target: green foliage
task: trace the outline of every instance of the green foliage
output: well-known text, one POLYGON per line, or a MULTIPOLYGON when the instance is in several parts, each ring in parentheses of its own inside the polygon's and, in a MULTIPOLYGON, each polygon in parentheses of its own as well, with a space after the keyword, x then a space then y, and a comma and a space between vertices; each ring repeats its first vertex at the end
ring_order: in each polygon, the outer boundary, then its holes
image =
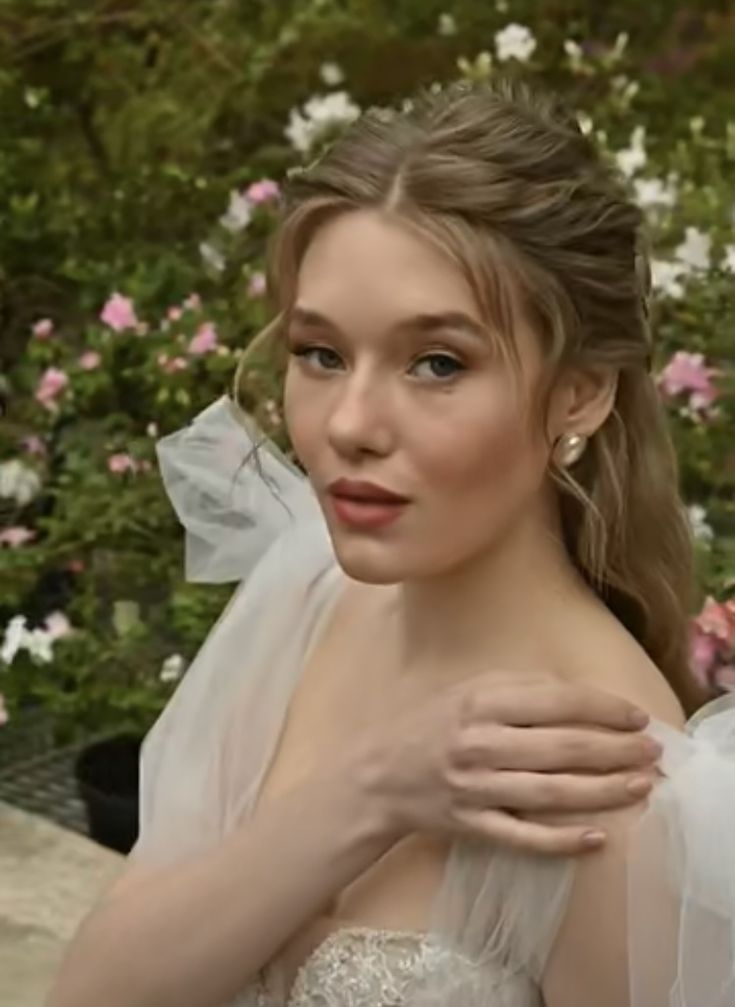
MULTIPOLYGON (((528 27, 537 45, 527 58, 507 59, 501 66, 562 91, 611 156, 631 145, 644 151, 630 183, 657 179, 676 195, 654 206, 639 186, 633 190, 648 206, 656 258, 679 266, 688 228, 695 228, 694 242, 708 240, 707 267, 681 267, 678 290, 660 279, 654 305, 658 336, 656 367, 662 371, 677 353, 702 353, 718 393, 714 408, 700 408, 687 391, 666 391, 680 456, 685 500, 703 508, 713 539, 700 538, 701 593, 724 600, 732 593, 735 576, 735 471, 733 394, 735 232, 732 180, 735 163, 735 14, 714 0, 687 6, 664 0, 594 5, 575 0, 287 0, 189 0, 5 0, 0 9, 0 321, 0 395, 8 401, 0 437, 0 459, 19 459, 40 477, 41 490, 25 501, 0 496, 0 529, 28 528, 34 539, 0 551, 0 615, 4 624, 21 612, 36 626, 53 610, 63 609, 78 632, 57 641, 49 664, 23 650, 0 667, 0 689, 12 711, 41 702, 71 731, 105 723, 150 723, 171 690, 158 672, 172 653, 191 659, 231 589, 182 585, 182 535, 156 474, 154 438, 182 425, 228 386, 239 351, 268 318, 259 286, 265 243, 276 218, 273 200, 254 205, 248 226, 228 228, 221 220, 231 195, 264 178, 278 179, 317 150, 339 121, 298 150, 283 130, 308 98, 343 92, 361 107, 400 104, 417 86, 494 73, 501 63, 496 35, 512 23, 528 27), (137 322, 117 332, 98 317, 116 290, 132 301, 137 322), (34 393, 61 373, 69 383, 42 404, 34 393), (54 322, 51 335, 31 336, 32 326, 46 317, 54 322), (198 354, 189 347, 214 332, 217 344, 198 354), (22 440, 32 434, 43 442, 31 454, 22 440), (643 142, 630 139, 638 126, 646 127, 643 142), (336 64, 345 76, 340 83, 326 64, 336 64)), ((260 384, 258 419, 285 446, 275 375, 264 369, 254 375, 260 384)))

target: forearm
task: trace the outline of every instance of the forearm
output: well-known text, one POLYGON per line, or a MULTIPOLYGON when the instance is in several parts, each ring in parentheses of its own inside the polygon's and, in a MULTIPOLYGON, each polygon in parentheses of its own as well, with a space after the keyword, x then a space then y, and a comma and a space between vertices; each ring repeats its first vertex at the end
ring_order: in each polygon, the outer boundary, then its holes
POLYGON ((343 773, 313 778, 262 810, 255 820, 243 824, 216 851, 156 876, 152 882, 103 903, 84 923, 71 946, 47 1007, 216 1007, 234 998, 273 956, 282 944, 340 891, 395 843, 379 805, 357 774, 343 773))

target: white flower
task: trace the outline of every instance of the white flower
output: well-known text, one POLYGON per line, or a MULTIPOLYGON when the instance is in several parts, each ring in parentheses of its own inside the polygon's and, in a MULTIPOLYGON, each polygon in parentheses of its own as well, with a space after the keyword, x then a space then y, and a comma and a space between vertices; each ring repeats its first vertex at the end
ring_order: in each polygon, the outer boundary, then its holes
POLYGON ((25 465, 19 459, 12 459, 0 465, 0 497, 14 498, 19 506, 25 506, 36 496, 41 487, 41 479, 33 469, 25 465))
POLYGON ((151 421, 146 428, 146 433, 149 437, 153 438, 157 438, 159 433, 158 427, 155 421, 151 421))
POLYGON ((515 23, 511 23, 495 34, 496 55, 500 61, 505 61, 511 58, 524 62, 533 54, 537 44, 532 32, 525 26, 515 23))
POLYGON ((34 660, 41 663, 50 663, 53 659, 53 653, 52 649, 53 639, 50 632, 41 628, 35 628, 29 632, 25 642, 26 648, 34 660))
POLYGON ((590 135, 594 129, 594 125, 593 121, 589 115, 582 111, 579 111, 576 116, 581 132, 586 136, 590 135))
POLYGON ((10 620, 5 630, 3 643, 0 655, 4 663, 10 665, 14 659, 18 651, 25 646, 28 633, 26 628, 27 618, 23 615, 17 615, 10 620))
POLYGON ((457 61, 457 65, 461 73, 467 78, 481 80, 487 79, 492 68, 493 56, 486 50, 480 51, 472 62, 463 56, 458 57, 457 61))
POLYGON ((684 289, 680 279, 687 274, 687 270, 683 263, 654 259, 651 263, 651 281, 653 289, 670 297, 677 299, 683 297, 684 289))
POLYGON ((575 41, 570 39, 566 39, 563 44, 564 51, 569 58, 571 62, 576 63, 580 62, 583 57, 583 51, 580 45, 575 41))
POLYGON ((724 250, 725 254, 720 265, 722 270, 735 274, 735 244, 726 246, 724 250))
POLYGON ((222 272, 225 267, 225 260, 221 253, 214 246, 207 242, 202 242, 199 246, 199 251, 202 258, 208 266, 216 272, 222 272))
POLYGON ((623 104, 629 104, 632 99, 640 91, 640 85, 638 81, 632 81, 624 74, 620 74, 615 76, 612 80, 613 87, 617 92, 623 104))
POLYGON ((457 27, 455 19, 451 13, 442 13, 439 18, 438 27, 438 33, 443 36, 451 36, 457 33, 457 27))
POLYGON ((629 36, 627 32, 622 32, 617 35, 613 50, 610 52, 609 56, 612 61, 616 61, 621 58, 629 40, 629 36))
POLYGON ((637 203, 641 208, 646 209, 660 207, 671 207, 675 204, 677 193, 675 181, 673 175, 665 182, 657 178, 645 178, 635 179, 633 184, 637 203))
POLYGON ((618 151, 615 156, 619 168, 626 177, 630 177, 646 164, 647 158, 645 148, 645 127, 640 125, 635 127, 631 135, 629 146, 618 151))
POLYGON ((710 268, 711 248, 711 237, 695 227, 687 227, 685 231, 685 239, 675 250, 674 254, 677 260, 692 270, 706 270, 710 268))
POLYGON ((329 126, 349 123, 360 116, 360 109, 345 91, 337 91, 324 95, 315 95, 306 102, 303 115, 297 108, 290 111, 289 125, 283 131, 294 147, 301 152, 307 152, 311 147, 318 136, 329 126))
POLYGON ((11 664, 19 650, 23 649, 27 650, 36 662, 48 663, 53 659, 52 646, 54 637, 48 629, 38 628, 29 631, 26 626, 27 618, 21 614, 11 619, 5 631, 4 640, 0 655, 6 664, 11 664))
POLYGON ((336 86, 344 81, 344 73, 340 66, 333 62, 324 62, 320 68, 320 75, 323 82, 328 86, 336 86))
POLYGON ((245 195, 235 190, 231 190, 229 197, 229 203, 227 211, 219 220, 220 224, 232 233, 236 233, 247 227, 250 222, 252 215, 252 207, 251 203, 245 195))
POLYGON ((181 676, 184 670, 184 658, 179 654, 172 654, 164 660, 160 673, 160 681, 167 682, 177 681, 181 676))
POLYGON ((688 517, 693 536, 697 540, 704 543, 708 543, 712 541, 714 532, 707 521, 707 516, 705 508, 698 504, 694 504, 687 508, 688 517))

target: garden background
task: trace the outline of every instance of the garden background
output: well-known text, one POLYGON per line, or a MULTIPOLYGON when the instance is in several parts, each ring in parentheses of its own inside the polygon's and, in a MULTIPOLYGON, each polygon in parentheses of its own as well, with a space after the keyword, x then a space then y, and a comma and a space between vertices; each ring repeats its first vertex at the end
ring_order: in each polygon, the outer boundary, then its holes
MULTIPOLYGON (((146 730, 159 712, 232 590, 232 585, 192 585, 183 582, 183 535, 157 475, 155 439, 184 424, 228 387, 240 352, 269 316, 262 257, 278 213, 280 183, 362 109, 372 105, 400 107, 418 85, 439 86, 457 77, 485 78, 499 71, 522 75, 560 90, 620 168, 648 217, 655 255, 653 310, 657 333, 656 370, 677 442, 683 490, 697 543, 700 596, 692 618, 692 671, 717 689, 735 686, 735 12, 732 3, 620 0, 606 5, 575 0, 112 0, 3 0, 0 7, 0 683, 2 733, 36 710, 52 718, 59 742, 109 727, 146 730)), ((254 372, 253 413, 285 449, 276 378, 265 366, 254 372)))

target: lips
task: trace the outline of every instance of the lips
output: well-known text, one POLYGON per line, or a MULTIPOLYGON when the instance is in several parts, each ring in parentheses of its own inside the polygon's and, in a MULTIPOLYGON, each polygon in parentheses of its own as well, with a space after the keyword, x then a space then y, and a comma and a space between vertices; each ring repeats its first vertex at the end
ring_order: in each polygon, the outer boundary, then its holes
POLYGON ((347 528, 368 532, 374 531, 390 525, 398 519, 405 510, 410 501, 385 487, 368 481, 340 479, 332 483, 328 488, 331 498, 332 512, 340 523, 347 528))
POLYGON ((399 496, 386 488, 376 484, 363 481, 356 481, 341 479, 333 483, 328 487, 329 491, 334 497, 363 503, 386 504, 404 504, 408 502, 407 498, 399 496))

